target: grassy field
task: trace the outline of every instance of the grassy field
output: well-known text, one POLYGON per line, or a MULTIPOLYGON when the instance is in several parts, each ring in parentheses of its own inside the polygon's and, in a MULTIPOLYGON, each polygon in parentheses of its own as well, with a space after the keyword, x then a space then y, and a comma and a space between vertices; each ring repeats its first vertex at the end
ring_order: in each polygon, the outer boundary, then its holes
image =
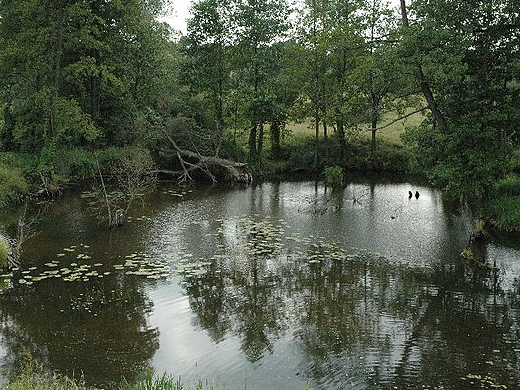
MULTIPOLYGON (((396 122, 382 129, 377 132, 377 140, 396 145, 402 145, 401 135, 407 127, 415 127, 421 124, 424 119, 424 115, 421 113, 416 113, 405 119, 396 122)), ((315 136, 315 127, 312 118, 302 123, 298 123, 292 122, 287 125, 290 134, 295 137, 312 138, 315 136)), ((363 140, 371 140, 371 132, 368 124, 359 128, 353 136, 363 140)), ((387 115, 379 125, 379 127, 383 127, 396 119, 397 115, 392 113, 387 115)), ((333 133, 334 129, 329 125, 329 136, 333 133)), ((323 137, 323 129, 320 124, 320 136, 323 137)))

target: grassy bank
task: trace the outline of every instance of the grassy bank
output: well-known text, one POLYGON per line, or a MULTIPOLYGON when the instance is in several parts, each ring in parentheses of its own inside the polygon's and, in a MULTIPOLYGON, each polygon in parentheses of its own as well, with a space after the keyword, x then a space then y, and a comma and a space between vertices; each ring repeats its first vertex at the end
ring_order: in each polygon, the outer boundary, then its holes
POLYGON ((52 168, 50 172, 47 166, 43 166, 42 160, 37 155, 8 152, 0 152, 0 207, 15 203, 31 195, 35 195, 43 190, 47 193, 58 193, 65 188, 95 177, 98 173, 98 166, 104 174, 110 175, 122 160, 137 154, 148 153, 148 151, 137 147, 110 147, 94 151, 89 149, 78 148, 60 151, 52 163, 52 168))
MULTIPOLYGON (((40 370, 35 370, 34 365, 29 365, 22 370, 16 378, 2 385, 0 390, 97 390, 97 388, 86 385, 83 380, 75 380, 62 376, 44 373, 40 370)), ((123 379, 120 385, 112 390, 210 390, 229 389, 229 387, 223 387, 210 381, 200 381, 194 385, 181 380, 181 378, 166 374, 156 375, 151 370, 144 373, 140 379, 135 383, 129 383, 123 379)), ((240 386, 240 390, 247 390, 247 386, 240 386)), ((310 390, 310 387, 306 385, 305 390, 310 390)))

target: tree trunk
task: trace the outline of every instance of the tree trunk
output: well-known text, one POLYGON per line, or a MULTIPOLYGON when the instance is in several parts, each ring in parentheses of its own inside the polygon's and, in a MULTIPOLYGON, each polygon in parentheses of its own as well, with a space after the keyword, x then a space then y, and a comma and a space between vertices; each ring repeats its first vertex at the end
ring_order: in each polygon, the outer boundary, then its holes
POLYGON ((264 124, 260 122, 259 126, 258 139, 257 156, 260 156, 263 150, 264 132, 264 124))
POLYGON ((340 118, 337 121, 337 133, 340 145, 340 155, 342 163, 345 160, 347 152, 346 140, 345 127, 343 122, 340 118))
MULTIPOLYGON (((429 84, 423 72, 421 64, 418 64, 416 69, 414 75, 417 81, 430 110, 435 120, 443 130, 447 128, 447 124, 446 120, 444 116, 438 107, 434 96, 429 84)), ((401 12, 403 28, 409 29, 409 23, 406 4, 406 0, 400 0, 401 12)))
POLYGON ((190 173, 196 171, 200 171, 207 175, 213 182, 217 182, 216 171, 224 171, 226 176, 225 179, 231 182, 240 182, 250 184, 253 178, 249 170, 248 164, 233 161, 213 156, 204 156, 188 150, 182 150, 164 128, 160 128, 172 147, 171 151, 158 148, 156 150, 176 156, 182 167, 182 171, 172 171, 160 170, 155 172, 174 176, 178 177, 180 181, 185 181, 192 180, 190 173))
POLYGON ((251 160, 255 160, 257 156, 257 124, 256 122, 251 125, 248 143, 249 147, 249 153, 251 160))
POLYGON ((377 170, 379 165, 377 159, 377 145, 376 141, 377 131, 378 117, 378 113, 380 102, 379 98, 376 93, 372 93, 371 100, 372 107, 371 110, 371 161, 372 169, 377 170))
POLYGON ((372 121, 371 138, 371 160, 372 168, 374 169, 378 169, 379 165, 378 163, 376 145, 377 121, 372 121))
POLYGON ((274 158, 279 158, 281 154, 281 147, 280 143, 281 139, 281 130, 282 124, 278 121, 273 121, 270 126, 271 138, 271 153, 274 158))

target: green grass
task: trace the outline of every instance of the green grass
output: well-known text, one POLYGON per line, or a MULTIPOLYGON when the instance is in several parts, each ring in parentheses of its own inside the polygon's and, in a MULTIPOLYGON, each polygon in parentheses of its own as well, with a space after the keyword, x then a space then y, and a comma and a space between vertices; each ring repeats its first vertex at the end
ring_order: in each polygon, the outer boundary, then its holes
POLYGON ((520 232, 520 176, 510 176, 501 180, 496 184, 495 195, 489 202, 485 210, 486 218, 492 221, 493 223, 499 230, 509 232, 520 232))
POLYGON ((28 187, 27 183, 20 170, 16 168, 11 166, 7 166, 0 163, 0 206, 4 206, 11 202, 15 201, 20 198, 24 196, 28 193, 28 187))
POLYGON ((81 380, 73 380, 63 376, 54 375, 43 373, 32 364, 28 364, 19 374, 15 379, 4 384, 0 389, 5 390, 90 390, 81 380))
MULTIPOLYGON (((400 120, 391 124, 390 123, 399 117, 394 113, 388 113, 379 125, 382 129, 377 131, 377 141, 382 141, 387 143, 402 146, 401 134, 403 134, 407 127, 416 127, 420 125, 424 119, 424 115, 421 113, 416 113, 405 119, 400 120), (383 127, 389 124, 390 124, 388 127, 383 127)), ((287 126, 287 128, 292 136, 297 138, 301 137, 306 138, 315 138, 315 127, 311 118, 301 123, 290 122, 287 126)), ((361 140, 371 140, 371 135, 370 126, 367 124, 358 128, 353 135, 361 140)), ((329 137, 333 135, 333 127, 329 124, 328 129, 329 137)), ((320 138, 323 138, 323 128, 320 123, 320 138)), ((408 112, 414 111, 411 108, 408 112)))
MULTIPOLYGON (((50 374, 46 373, 40 368, 29 362, 15 378, 0 386, 0 390, 96 390, 97 388, 86 385, 82 379, 74 380, 63 376, 50 374)), ((229 389, 229 386, 220 386, 210 381, 205 381, 199 380, 197 384, 193 385, 187 383, 180 378, 165 373, 161 375, 157 375, 152 369, 148 369, 136 383, 129 383, 123 379, 120 385, 115 390, 208 390, 229 389)), ((240 386, 240 389, 247 390, 246 386, 240 386)), ((310 390, 310 386, 306 385, 305 390, 310 390)))

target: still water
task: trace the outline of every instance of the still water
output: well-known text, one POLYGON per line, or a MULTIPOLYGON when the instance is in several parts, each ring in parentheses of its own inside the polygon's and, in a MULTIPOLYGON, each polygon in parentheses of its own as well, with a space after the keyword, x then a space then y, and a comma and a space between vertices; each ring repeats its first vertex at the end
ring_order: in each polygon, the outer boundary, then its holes
MULTIPOLYGON (((87 383, 110 389, 124 377, 132 381, 148 367, 175 375, 194 385, 201 378, 226 389, 326 389, 432 389, 517 388, 520 381, 520 288, 517 278, 520 273, 520 250, 517 243, 493 241, 473 247, 476 259, 499 270, 458 258, 468 244, 472 221, 465 211, 444 204, 438 191, 406 183, 372 182, 368 180, 351 183, 342 191, 331 191, 313 182, 264 183, 246 187, 196 189, 185 191, 165 187, 134 208, 130 222, 117 231, 109 231, 86 211, 86 202, 77 194, 48 205, 38 222, 39 234, 25 244, 22 269, 2 279, 3 291, 0 295, 0 376, 4 381, 20 363, 31 357, 47 369, 71 376, 83 376, 87 383), (408 198, 408 190, 419 191, 419 198, 408 198)), ((4 228, 8 234, 17 218, 17 213, 4 215, 4 228)))

